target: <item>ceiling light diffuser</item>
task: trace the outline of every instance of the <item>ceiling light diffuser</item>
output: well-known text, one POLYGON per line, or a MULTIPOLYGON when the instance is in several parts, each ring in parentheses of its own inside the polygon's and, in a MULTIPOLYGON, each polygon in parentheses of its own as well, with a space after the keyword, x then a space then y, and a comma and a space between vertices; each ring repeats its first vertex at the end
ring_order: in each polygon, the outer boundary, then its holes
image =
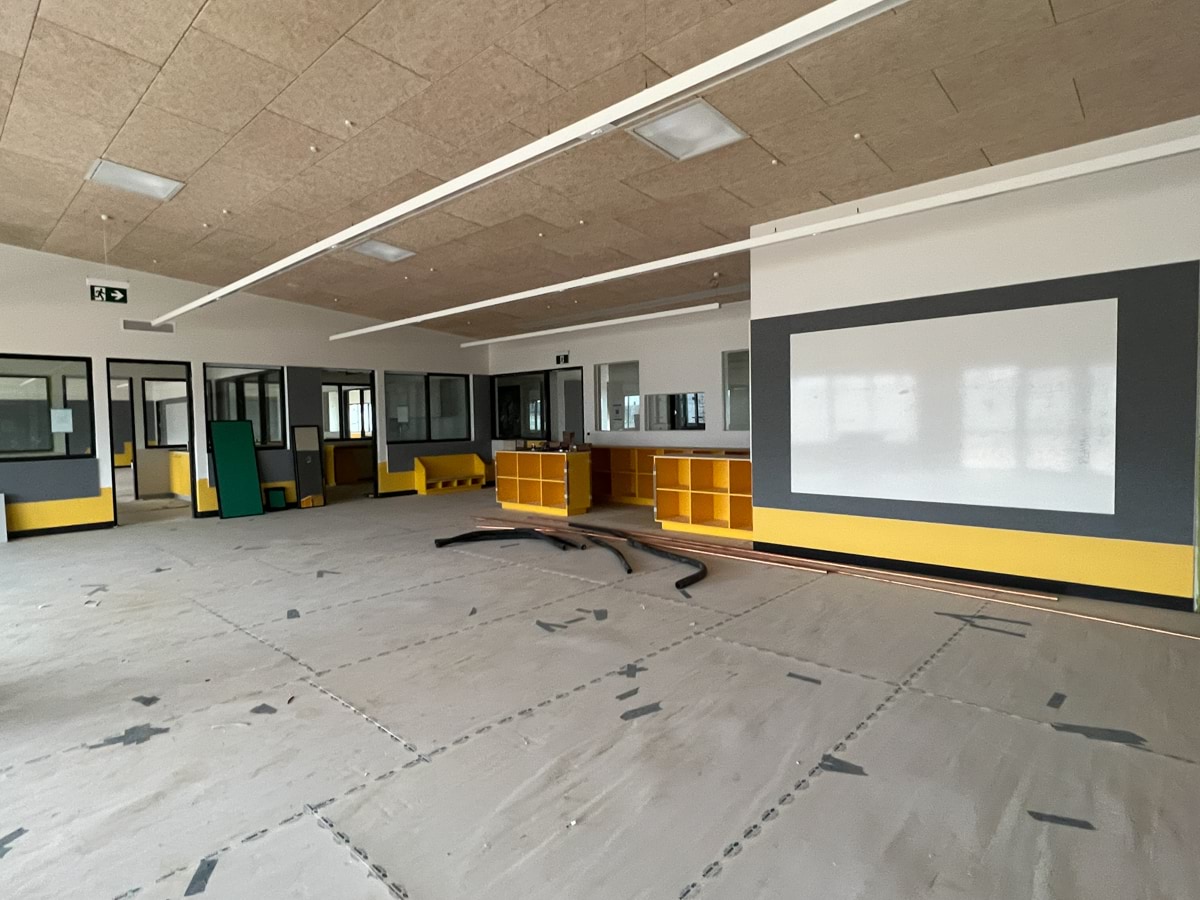
POLYGON ((702 99, 696 99, 649 121, 633 126, 630 130, 635 136, 650 144, 678 161, 689 159, 734 143, 746 137, 745 133, 702 99))
POLYGON ((161 201, 170 200, 183 186, 183 182, 167 178, 99 158, 92 166, 86 176, 88 180, 117 189, 148 196, 161 201))
POLYGON ((349 248, 355 252, 387 262, 396 262, 413 256, 415 252, 378 240, 370 239, 359 243, 349 248))

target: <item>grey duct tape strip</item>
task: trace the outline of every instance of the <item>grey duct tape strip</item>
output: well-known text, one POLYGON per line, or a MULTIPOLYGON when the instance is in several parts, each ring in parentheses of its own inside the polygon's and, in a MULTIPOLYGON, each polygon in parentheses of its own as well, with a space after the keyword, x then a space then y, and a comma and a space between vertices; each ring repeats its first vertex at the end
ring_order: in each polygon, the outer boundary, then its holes
POLYGON ((1060 709, 1067 698, 1066 695, 1060 692, 1054 692, 1047 703, 1047 707, 1054 709, 1060 709))
POLYGON ((1030 810, 1027 810, 1028 815, 1036 821, 1051 824, 1062 825, 1092 831, 1096 830, 1094 825, 1090 822, 1086 820, 1062 816, 1030 810))
POLYGON ((624 712, 620 715, 620 719, 628 721, 661 711, 661 702, 656 702, 624 712))
POLYGON ((636 687, 615 696, 617 700, 626 700, 634 696, 639 692, 640 688, 636 687))
POLYGON ((802 681, 819 685, 823 682, 819 679, 803 675, 793 672, 788 672, 787 677, 802 681))
POLYGON ((211 857, 201 861, 188 886, 183 896, 191 896, 203 893, 206 889, 210 877, 218 862, 217 858, 211 857))

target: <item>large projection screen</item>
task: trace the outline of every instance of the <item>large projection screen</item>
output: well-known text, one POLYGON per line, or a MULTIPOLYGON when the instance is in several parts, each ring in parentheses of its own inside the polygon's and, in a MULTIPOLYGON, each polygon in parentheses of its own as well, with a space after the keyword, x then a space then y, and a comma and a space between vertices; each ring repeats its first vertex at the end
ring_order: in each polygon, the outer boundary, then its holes
POLYGON ((1110 514, 1114 513, 1117 323, 1117 299, 1090 301, 794 334, 791 338, 791 486, 793 493, 1110 514))

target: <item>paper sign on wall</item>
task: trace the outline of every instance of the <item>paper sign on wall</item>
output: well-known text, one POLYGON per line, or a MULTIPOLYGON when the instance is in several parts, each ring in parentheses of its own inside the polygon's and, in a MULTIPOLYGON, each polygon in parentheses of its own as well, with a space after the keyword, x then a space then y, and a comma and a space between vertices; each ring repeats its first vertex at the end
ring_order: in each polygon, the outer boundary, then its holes
POLYGON ((52 433, 73 433, 73 410, 67 408, 62 409, 51 409, 51 429, 52 433))

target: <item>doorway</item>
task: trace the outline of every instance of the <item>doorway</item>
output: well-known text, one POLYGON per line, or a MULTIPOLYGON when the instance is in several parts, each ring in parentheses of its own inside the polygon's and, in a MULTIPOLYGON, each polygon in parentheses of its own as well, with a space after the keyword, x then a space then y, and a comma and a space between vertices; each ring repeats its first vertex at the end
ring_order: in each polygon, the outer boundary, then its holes
POLYGON ((371 370, 323 369, 321 373, 321 417, 326 493, 326 503, 335 503, 376 492, 377 464, 375 425, 376 419, 375 375, 371 370))
POLYGON ((111 359, 108 363, 109 409, 111 427, 114 512, 117 525, 159 522, 191 517, 194 513, 195 478, 191 365, 185 362, 111 359))

